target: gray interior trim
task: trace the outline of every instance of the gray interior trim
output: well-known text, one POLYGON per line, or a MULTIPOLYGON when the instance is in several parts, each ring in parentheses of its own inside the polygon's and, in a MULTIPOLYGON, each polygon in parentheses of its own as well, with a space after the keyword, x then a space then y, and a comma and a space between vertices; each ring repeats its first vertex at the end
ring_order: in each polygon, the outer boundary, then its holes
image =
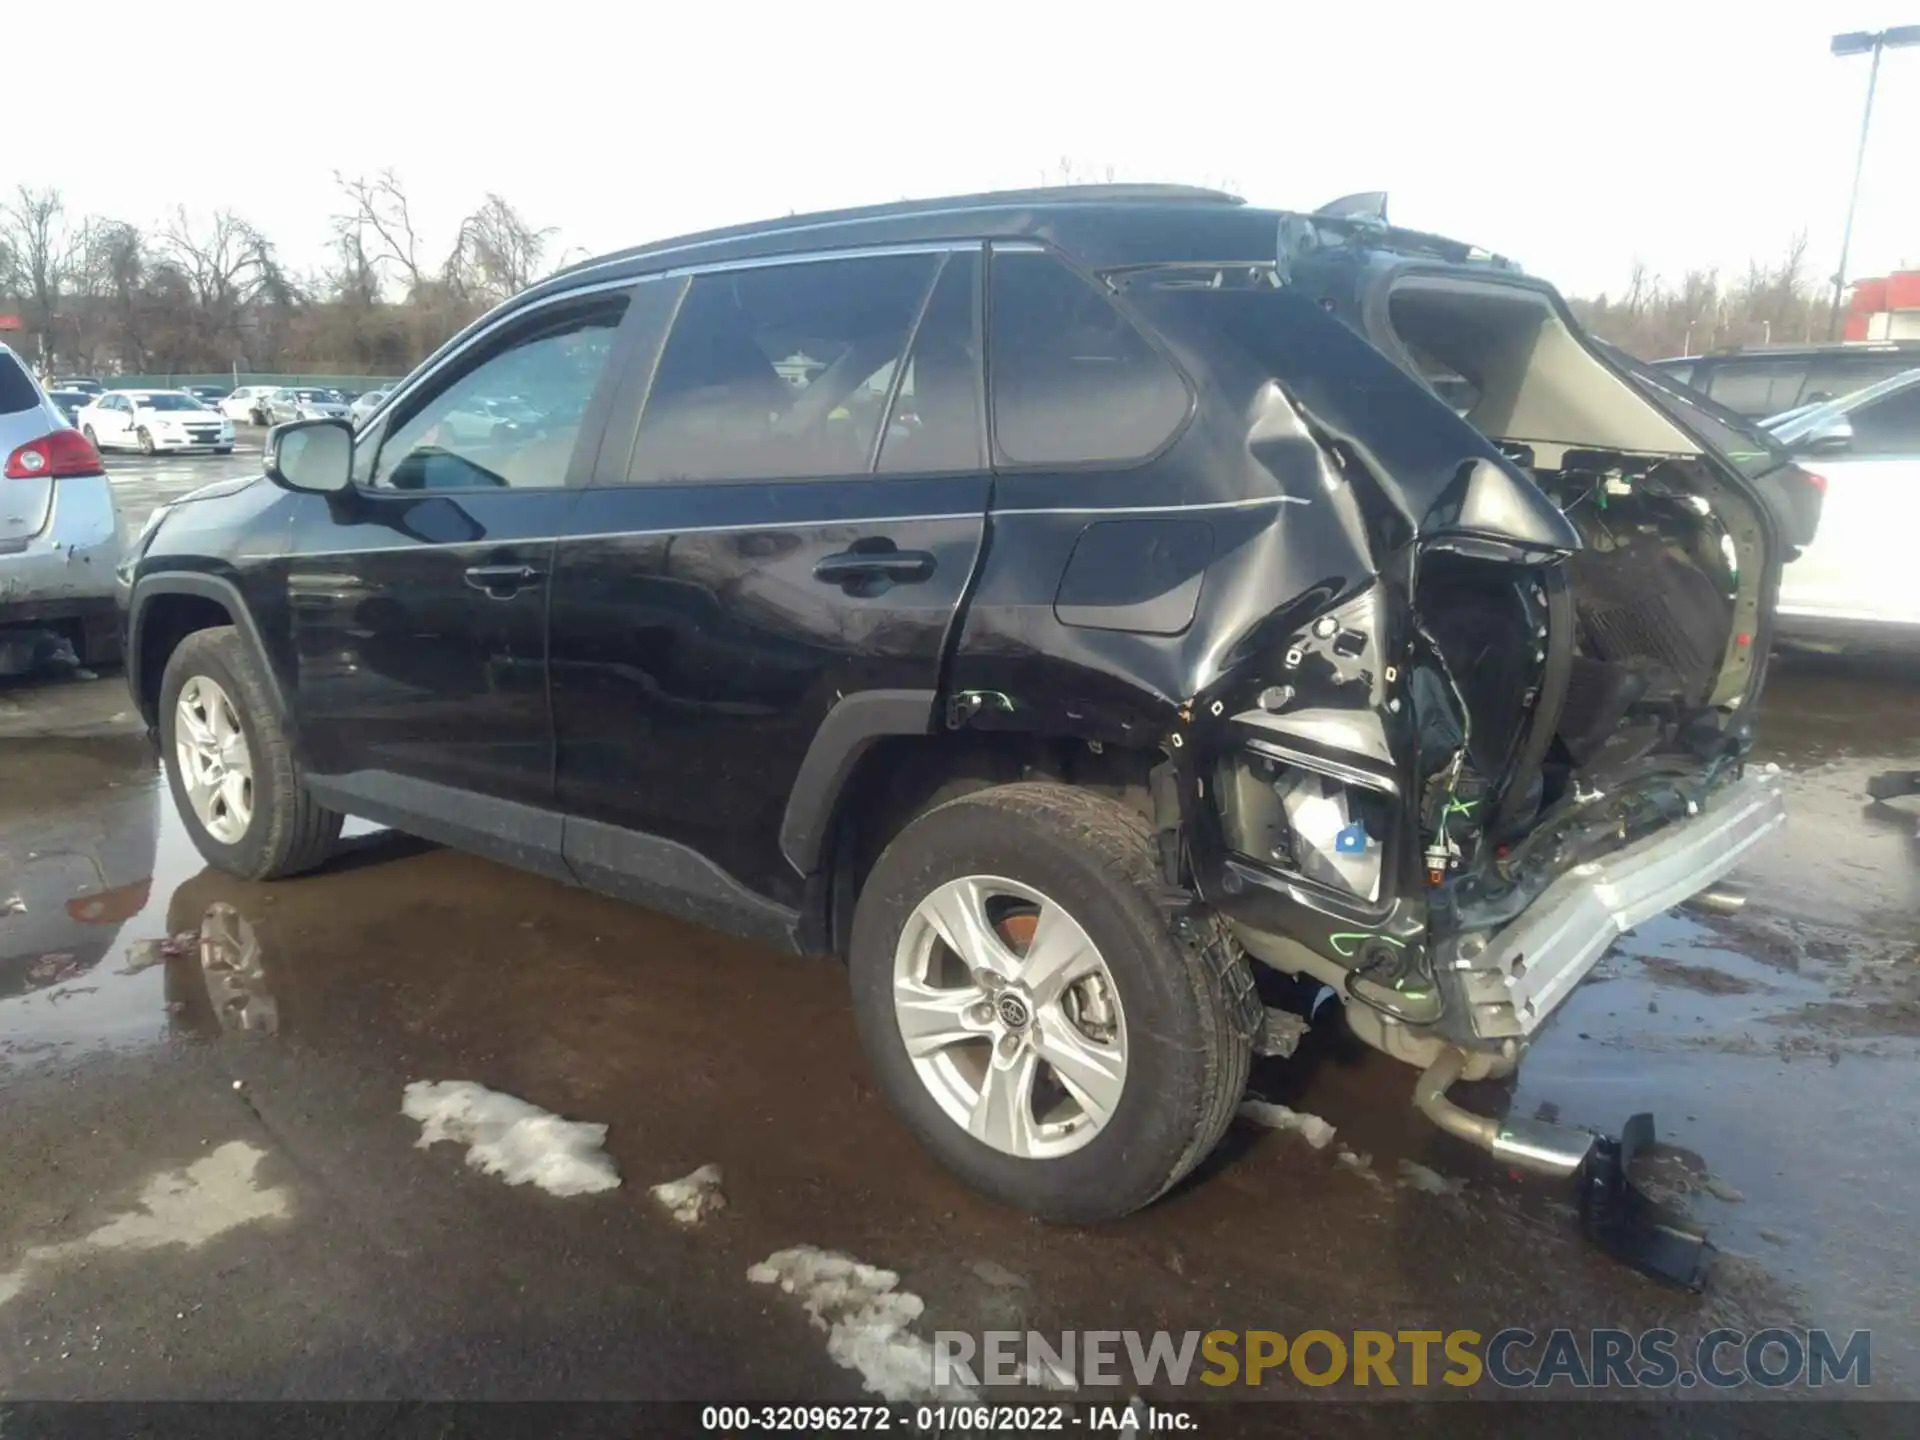
POLYGON ((814 873, 840 794, 864 752, 878 740, 891 735, 923 735, 929 733, 938 694, 931 690, 902 689, 869 691, 843 697, 824 718, 811 743, 790 792, 780 832, 781 853, 802 877, 814 873))

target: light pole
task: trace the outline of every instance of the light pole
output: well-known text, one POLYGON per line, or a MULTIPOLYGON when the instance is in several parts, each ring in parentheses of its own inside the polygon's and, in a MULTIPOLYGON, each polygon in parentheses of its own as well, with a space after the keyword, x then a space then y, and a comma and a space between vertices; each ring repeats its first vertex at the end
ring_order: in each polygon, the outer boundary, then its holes
POLYGON ((1849 250, 1881 56, 1883 49, 1920 45, 1920 25, 1891 28, 1875 32, 1850 32, 1833 36, 1830 43, 1831 54, 1840 58, 1869 52, 1872 57, 1855 167, 1838 263, 1833 281, 1828 338, 1832 339, 1840 318, 1849 250))

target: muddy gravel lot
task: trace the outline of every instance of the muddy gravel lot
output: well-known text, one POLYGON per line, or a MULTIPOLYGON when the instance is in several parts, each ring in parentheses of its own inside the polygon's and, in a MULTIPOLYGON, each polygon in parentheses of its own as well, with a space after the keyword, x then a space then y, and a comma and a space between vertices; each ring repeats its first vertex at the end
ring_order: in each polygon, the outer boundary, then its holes
MULTIPOLYGON (((1668 1146, 1645 1178, 1709 1228, 1719 1253, 1699 1296, 1643 1279, 1582 1241, 1565 1193, 1499 1172, 1410 1111, 1411 1072, 1320 1024, 1292 1060, 1257 1063, 1254 1093, 1332 1125, 1332 1139, 1242 1122, 1197 1176, 1144 1213, 1097 1231, 1045 1228, 961 1189, 891 1119, 860 1058, 837 964, 795 960, 633 907, 365 826, 322 873, 269 886, 237 882, 206 867, 183 833, 117 674, 0 680, 0 1398, 861 1399, 862 1371, 838 1364, 797 1297, 747 1275, 780 1250, 823 1246, 893 1272, 925 1308, 907 1331, 1498 1329, 1817 1326, 1872 1332, 1872 1397, 1920 1397, 1920 1206, 1920 804, 1866 802, 1872 772, 1920 765, 1920 666, 1789 658, 1766 695, 1761 760, 1780 766, 1792 819, 1739 874, 1752 898, 1736 917, 1673 912, 1619 944, 1539 1040, 1514 1086, 1462 1087, 1461 1099, 1615 1131, 1629 1113, 1652 1109, 1668 1146), (619 1188, 562 1198, 479 1173, 401 1112, 404 1087, 420 1080, 474 1080, 570 1118, 603 1123, 619 1188), (648 1191, 707 1164, 719 1167, 726 1208, 683 1226, 648 1191)), ((114 461, 126 518, 248 460, 114 461)), ((1261 1394, 1304 1394, 1282 1370, 1261 1394)), ((1685 1405, 1663 1426, 1694 1431, 1685 1405)), ((1838 1428, 1825 1407, 1809 1433, 1838 1428)))

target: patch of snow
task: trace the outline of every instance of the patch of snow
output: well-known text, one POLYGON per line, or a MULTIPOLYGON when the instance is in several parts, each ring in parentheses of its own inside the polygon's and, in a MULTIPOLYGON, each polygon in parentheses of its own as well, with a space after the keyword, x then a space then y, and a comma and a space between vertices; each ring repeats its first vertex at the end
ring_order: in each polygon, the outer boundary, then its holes
POLYGON ((651 1188, 651 1194, 681 1225, 693 1225, 726 1207, 726 1198, 721 1189, 722 1173, 719 1165, 710 1163, 700 1167, 682 1179, 657 1185, 651 1188))
POLYGON ((1336 1128, 1321 1118, 1309 1113, 1296 1111, 1284 1105, 1255 1100, 1242 1101, 1238 1109, 1240 1116, 1273 1129, 1300 1133, 1315 1149, 1323 1149, 1334 1139, 1336 1128))
POLYGON ((1029 1281, 994 1260, 983 1258, 968 1262, 968 1269, 977 1277, 990 1286, 1005 1289, 1029 1289, 1029 1281))
POLYGON ((1425 1193, 1451 1197, 1459 1195, 1466 1186, 1463 1180, 1447 1177, 1417 1162, 1403 1158, 1398 1163, 1400 1178, 1398 1185, 1425 1193))
POLYGON ((843 1254, 805 1245, 782 1250, 746 1271, 749 1282, 774 1285, 801 1299, 812 1324, 828 1333, 827 1352, 838 1365, 861 1374, 865 1389, 890 1401, 938 1399, 964 1401, 976 1398, 971 1388, 954 1382, 938 1388, 933 1385, 933 1350, 929 1343, 908 1329, 925 1308, 917 1295, 898 1289, 898 1273, 865 1264, 843 1254))
POLYGON ((288 1214, 292 1193, 284 1187, 261 1188, 254 1175, 266 1152, 242 1141, 231 1141, 182 1169, 159 1172, 144 1185, 137 1209, 121 1212, 78 1240, 29 1247, 16 1269, 0 1273, 0 1306, 21 1294, 33 1269, 101 1251, 141 1251, 173 1245, 195 1248, 239 1226, 288 1214))
POLYGON ((1372 1166, 1370 1153, 1357 1153, 1343 1144, 1337 1150, 1335 1158, 1338 1163, 1355 1172, 1376 1188, 1383 1187, 1384 1183, 1372 1166))
POLYGON ((528 1102, 469 1081, 416 1081, 406 1086, 401 1111, 424 1127, 416 1146, 423 1149, 444 1140, 469 1145, 465 1163, 512 1185, 533 1184, 558 1197, 612 1190, 621 1183, 616 1168, 602 1148, 607 1131, 605 1124, 569 1121, 528 1102))

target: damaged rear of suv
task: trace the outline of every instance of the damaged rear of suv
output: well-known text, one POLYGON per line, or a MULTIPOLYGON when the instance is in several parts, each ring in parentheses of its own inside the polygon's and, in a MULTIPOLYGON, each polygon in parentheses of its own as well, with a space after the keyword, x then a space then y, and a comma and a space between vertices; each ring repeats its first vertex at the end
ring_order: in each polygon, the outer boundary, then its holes
POLYGON ((214 864, 260 879, 318 864, 349 811, 795 949, 845 955, 858 1027, 883 1091, 926 1145, 975 1186, 1048 1219, 1099 1220, 1148 1204, 1208 1154, 1237 1107, 1253 1052, 1278 1053, 1299 1024, 1260 1002, 1258 966, 1331 985, 1358 1037, 1421 1070, 1413 1101, 1443 1127, 1511 1163, 1565 1175, 1607 1147, 1590 1133, 1476 1117, 1446 1098, 1454 1080, 1502 1075, 1620 931, 1715 884, 1783 816, 1777 794, 1744 771, 1780 562, 1774 520, 1740 472, 1627 380, 1547 286, 1468 246, 1388 227, 1375 205, 1295 215, 1184 187, 1081 187, 920 202, 770 222, 631 250, 560 274, 457 336, 361 425, 303 421, 275 431, 265 481, 199 493, 147 528, 125 570, 130 685, 159 736, 187 828, 214 864), (475 432, 458 418, 511 399, 517 423, 475 432))

